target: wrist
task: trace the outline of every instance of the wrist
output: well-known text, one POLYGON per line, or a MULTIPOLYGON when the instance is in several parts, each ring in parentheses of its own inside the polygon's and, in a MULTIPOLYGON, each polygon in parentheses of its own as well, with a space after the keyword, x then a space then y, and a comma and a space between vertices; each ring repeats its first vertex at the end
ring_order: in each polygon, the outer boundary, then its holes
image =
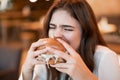
POLYGON ((34 66, 30 66, 29 64, 23 64, 22 68, 22 72, 28 72, 26 73, 31 72, 29 73, 33 72, 34 68, 34 66))
POLYGON ((33 74, 33 69, 27 69, 29 68, 26 69, 24 65, 22 68, 22 73, 21 71, 23 80, 32 80, 33 74))

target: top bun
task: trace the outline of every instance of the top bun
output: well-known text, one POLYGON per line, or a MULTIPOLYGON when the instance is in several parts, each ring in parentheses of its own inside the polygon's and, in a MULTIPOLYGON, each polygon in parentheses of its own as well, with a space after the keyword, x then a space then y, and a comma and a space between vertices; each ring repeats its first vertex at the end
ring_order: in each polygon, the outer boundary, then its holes
POLYGON ((48 42, 44 45, 38 47, 37 49, 39 49, 39 50, 44 48, 47 47, 51 47, 61 51, 65 52, 66 50, 63 45, 54 38, 44 38, 43 40, 47 41, 48 42))
MULTIPOLYGON (((63 59, 51 52, 45 52, 47 53, 40 54, 37 58, 37 60, 42 61, 48 64, 53 64, 51 65, 58 63, 63 63, 66 61, 63 59)), ((40 50, 46 47, 50 47, 54 48, 63 52, 66 52, 66 50, 62 44, 55 39, 53 38, 44 38, 43 40, 47 41, 47 43, 43 45, 38 47, 37 50, 40 50)))

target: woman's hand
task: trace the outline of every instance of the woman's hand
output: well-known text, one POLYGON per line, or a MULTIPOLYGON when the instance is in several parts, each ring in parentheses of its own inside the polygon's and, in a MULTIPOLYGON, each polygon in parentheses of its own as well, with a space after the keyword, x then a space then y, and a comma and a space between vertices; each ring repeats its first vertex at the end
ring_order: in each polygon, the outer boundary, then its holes
POLYGON ((32 44, 29 50, 28 49, 28 53, 25 61, 22 68, 23 70, 29 72, 33 71, 35 65, 38 64, 45 64, 45 63, 37 60, 36 57, 41 54, 46 52, 48 50, 45 48, 41 50, 36 50, 37 48, 38 47, 42 45, 46 44, 46 41, 42 39, 41 39, 36 42, 32 43, 32 44))
POLYGON ((32 44, 29 50, 25 61, 22 67, 22 72, 23 80, 32 80, 33 78, 33 74, 34 66, 37 64, 46 64, 42 61, 38 61, 36 58, 37 56, 43 53, 46 53, 47 49, 45 48, 40 50, 36 50, 38 47, 47 43, 45 40, 41 39, 36 42, 32 43, 32 44))
POLYGON ((95 79, 90 75, 93 75, 94 76, 87 67, 80 56, 79 53, 76 52, 72 47, 62 40, 58 39, 59 42, 63 44, 63 45, 66 49, 69 54, 67 54, 63 52, 56 50, 52 48, 47 48, 49 52, 50 51, 59 56, 60 57, 61 57, 66 60, 66 63, 60 63, 55 65, 51 65, 51 67, 55 67, 58 71, 68 74, 73 80, 89 80, 87 79, 92 80, 97 80, 95 79))

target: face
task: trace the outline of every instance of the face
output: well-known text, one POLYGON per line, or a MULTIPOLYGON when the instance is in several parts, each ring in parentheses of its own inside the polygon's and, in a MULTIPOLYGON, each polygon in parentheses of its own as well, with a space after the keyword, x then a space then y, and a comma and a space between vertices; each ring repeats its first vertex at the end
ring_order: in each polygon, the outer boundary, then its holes
POLYGON ((49 30, 48 34, 50 38, 54 38, 52 37, 56 38, 60 38, 64 40, 65 41, 70 45, 76 50, 77 50, 80 44, 81 34, 81 29, 80 25, 77 20, 74 19, 67 11, 63 10, 58 10, 54 12, 49 24, 49 30))

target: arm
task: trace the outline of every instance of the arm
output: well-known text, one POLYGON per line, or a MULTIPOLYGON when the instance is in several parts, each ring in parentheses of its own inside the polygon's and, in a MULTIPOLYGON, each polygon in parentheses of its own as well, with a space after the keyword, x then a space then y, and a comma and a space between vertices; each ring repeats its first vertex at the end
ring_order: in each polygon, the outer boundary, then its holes
POLYGON ((27 71, 24 67, 23 69, 24 65, 23 64, 20 76, 18 80, 32 80, 32 75, 33 77, 32 73, 33 75, 33 71, 29 71, 29 69, 27 73, 27 71), (25 70, 24 71, 24 69, 25 69, 25 70))
POLYGON ((33 76, 33 68, 27 68, 26 70, 26 67, 30 67, 25 65, 25 63, 22 67, 22 74, 21 72, 22 78, 24 80, 32 80, 33 76))
POLYGON ((41 45, 45 44, 46 42, 42 40, 39 40, 39 41, 32 43, 32 44, 27 54, 27 56, 25 61, 22 67, 21 76, 19 80, 32 80, 34 75, 32 74, 35 73, 34 70, 35 66, 39 64, 39 65, 44 64, 45 64, 45 63, 37 60, 36 57, 41 54, 46 52, 47 50, 45 48, 40 50, 35 51, 37 50, 35 49, 41 45))

